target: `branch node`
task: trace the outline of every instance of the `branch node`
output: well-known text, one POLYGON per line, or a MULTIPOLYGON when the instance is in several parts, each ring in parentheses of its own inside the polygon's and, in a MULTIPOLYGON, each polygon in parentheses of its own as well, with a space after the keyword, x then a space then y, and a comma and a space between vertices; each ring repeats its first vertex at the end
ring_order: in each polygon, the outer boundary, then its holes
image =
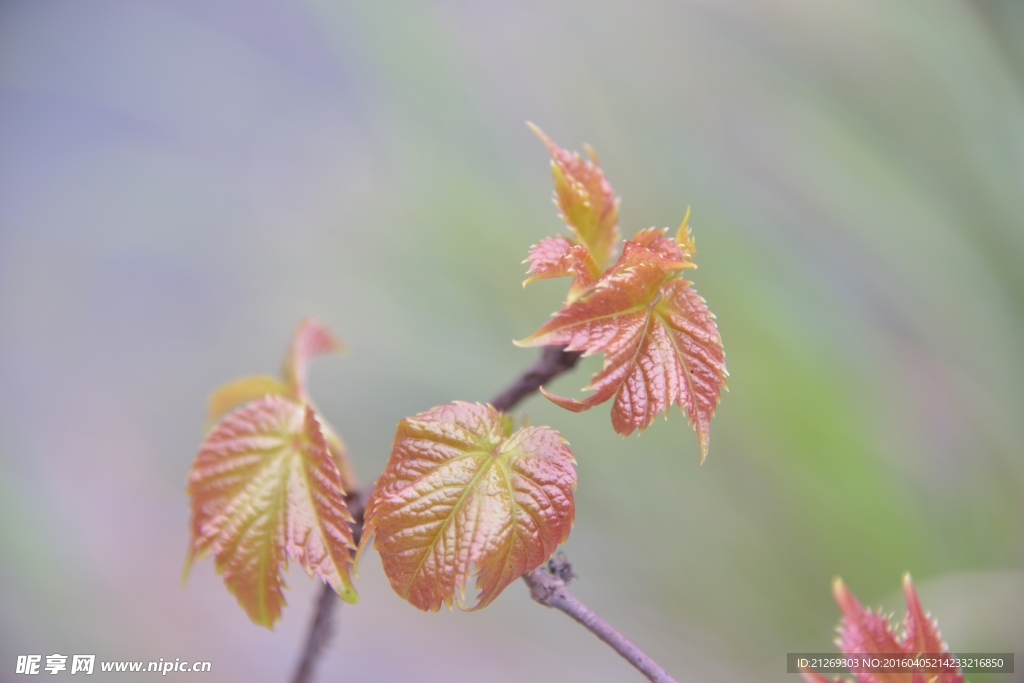
POLYGON ((564 582, 556 576, 549 574, 542 568, 538 569, 523 576, 524 581, 526 582, 530 589, 532 599, 539 603, 548 607, 555 607, 557 598, 558 591, 564 588, 564 582))
POLYGON ((575 578, 579 578, 574 572, 571 564, 563 552, 558 552, 555 556, 550 559, 547 564, 547 570, 551 575, 560 579, 567 585, 575 578))

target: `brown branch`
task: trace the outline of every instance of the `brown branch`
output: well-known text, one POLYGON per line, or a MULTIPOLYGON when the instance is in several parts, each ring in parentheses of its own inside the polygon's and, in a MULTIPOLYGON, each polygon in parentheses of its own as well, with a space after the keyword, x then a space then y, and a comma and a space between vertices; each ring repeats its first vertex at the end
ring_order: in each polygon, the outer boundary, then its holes
POLYGON ((626 660, 651 681, 655 683, 677 683, 674 679, 651 658, 567 590, 564 580, 547 572, 545 565, 521 577, 529 587, 532 598, 537 602, 548 607, 560 610, 589 630, 626 660))
MULTIPOLYGON (((312 679, 314 668, 320 655, 333 634, 332 619, 333 612, 339 599, 330 585, 324 583, 321 587, 314 616, 311 622, 298 667, 292 679, 292 683, 309 683, 312 679)), ((346 501, 353 518, 353 534, 357 548, 362 536, 365 508, 368 501, 368 492, 357 490, 346 496, 346 501)))
POLYGON ((559 375, 574 368, 582 354, 578 352, 571 352, 565 351, 564 347, 554 346, 549 346, 543 348, 539 359, 507 388, 489 403, 502 412, 508 412, 522 400, 534 393, 542 386, 559 375))
POLYGON ((316 610, 307 635, 299 665, 292 679, 293 683, 307 683, 312 680, 313 671, 319 656, 333 634, 332 617, 335 606, 339 599, 330 585, 324 583, 321 587, 317 602, 316 610))
MULTIPOLYGON (((550 575, 543 566, 522 577, 529 587, 534 600, 541 604, 564 612, 593 633, 613 649, 650 680, 656 683, 676 683, 673 679, 653 660, 569 592, 562 578, 550 575)), ((574 368, 582 354, 567 351, 562 347, 544 347, 539 359, 507 388, 490 402, 492 406, 506 413, 555 377, 574 368)), ((316 612, 310 627, 293 683, 309 683, 317 660, 331 635, 331 617, 337 600, 332 589, 325 584, 318 599, 316 612)), ((368 494, 361 491, 354 491, 348 495, 349 508, 354 518, 353 530, 357 545, 362 535, 363 517, 368 494)))

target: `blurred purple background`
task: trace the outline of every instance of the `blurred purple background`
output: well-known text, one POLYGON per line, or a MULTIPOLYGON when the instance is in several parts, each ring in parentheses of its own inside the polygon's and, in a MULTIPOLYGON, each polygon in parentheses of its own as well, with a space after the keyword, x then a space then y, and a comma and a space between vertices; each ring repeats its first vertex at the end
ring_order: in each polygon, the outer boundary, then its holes
MULTIPOLYGON (((546 151, 522 124, 533 120, 568 149, 593 143, 622 202, 623 231, 678 224, 689 204, 699 251, 694 281, 719 318, 731 375, 702 468, 696 438, 678 412, 635 439, 613 434, 605 407, 573 416, 536 397, 523 410, 567 436, 579 461, 578 521, 566 551, 580 577, 573 590, 684 681, 785 680, 786 651, 834 651, 831 579, 840 574, 864 602, 903 615, 900 576, 910 570, 954 651, 1024 651, 1024 5, 956 0, 535 2, 7 1, 0 6, 0 678, 11 680, 17 654, 94 653, 99 660, 211 660, 216 681, 286 681, 296 661, 318 587, 293 566, 285 618, 273 633, 252 625, 206 561, 180 586, 188 534, 184 478, 200 441, 208 392, 237 375, 274 372, 296 321, 315 314, 349 342, 350 353, 313 366, 312 394, 346 439, 365 483, 380 474, 399 419, 450 400, 487 400, 532 361, 536 352, 511 346, 543 324, 565 293, 562 282, 521 287, 529 245, 562 229, 553 208, 546 151)), ((360 605, 344 608, 317 681, 632 681, 640 676, 581 628, 532 602, 519 582, 482 613, 421 614, 394 595, 371 552, 360 567, 360 605)), ((598 359, 552 387, 577 397, 598 359)))

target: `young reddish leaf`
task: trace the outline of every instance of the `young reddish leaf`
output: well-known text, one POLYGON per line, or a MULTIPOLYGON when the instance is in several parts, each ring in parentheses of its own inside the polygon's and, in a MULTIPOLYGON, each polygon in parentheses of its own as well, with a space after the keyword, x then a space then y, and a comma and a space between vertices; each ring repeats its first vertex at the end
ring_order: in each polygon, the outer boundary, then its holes
POLYGON ((352 520, 344 499, 338 467, 330 455, 313 408, 282 396, 266 395, 231 413, 208 435, 188 476, 188 490, 192 500, 191 539, 188 564, 212 554, 227 586, 255 623, 272 628, 285 602, 282 593, 284 583, 280 572, 292 558, 309 574, 321 577, 346 601, 355 603, 358 598, 350 579, 351 553, 355 543, 349 525, 352 520))
POLYGON ((479 593, 475 610, 486 606, 512 581, 542 565, 568 536, 574 521, 575 460, 564 439, 549 428, 527 427, 506 436, 507 420, 492 406, 459 402, 431 409, 399 424, 390 459, 369 500, 360 554, 375 534, 374 546, 380 553, 385 571, 396 593, 421 610, 437 611, 443 603, 450 608, 458 595, 464 601, 467 584, 475 576, 479 593))
MULTIPOLYGON (((949 648, 942 640, 936 621, 924 613, 909 574, 904 576, 903 588, 908 608, 902 635, 895 633, 889 619, 880 611, 866 610, 840 579, 836 579, 833 585, 833 595, 843 614, 836 643, 844 654, 851 655, 898 654, 910 656, 924 654, 934 656, 949 653, 949 648)), ((861 683, 965 683, 961 671, 951 669, 938 672, 909 671, 905 672, 882 672, 854 669, 853 673, 861 683)), ((826 679, 813 672, 805 672, 802 677, 810 683, 820 683, 826 679)))
POLYGON ((645 231, 639 236, 656 251, 635 242, 626 242, 620 261, 532 336, 517 344, 524 346, 566 345, 570 351, 581 351, 586 355, 605 353, 604 367, 585 389, 597 392, 583 402, 555 396, 541 389, 544 395, 561 407, 576 412, 584 411, 615 397, 612 412, 613 429, 624 436, 646 428, 675 402, 689 417, 700 440, 703 461, 709 448, 709 429, 727 374, 721 340, 712 314, 690 283, 675 274, 688 263, 679 249, 671 250, 656 232, 645 231))
POLYGON ((293 396, 300 400, 308 402, 307 383, 309 365, 319 355, 340 352, 344 346, 325 326, 315 319, 306 319, 301 321, 294 334, 283 364, 283 377, 293 396))
POLYGON ((936 620, 924 612, 909 573, 904 576, 903 586, 904 594, 908 607, 904 623, 904 648, 907 653, 931 653, 948 652, 948 647, 941 637, 936 620))
POLYGON ((638 232, 632 241, 657 254, 662 260, 665 270, 676 270, 697 267, 692 262, 689 255, 676 240, 666 237, 667 228, 651 228, 638 232))
MULTIPOLYGON (((890 654, 902 652, 902 648, 891 628, 888 618, 880 611, 876 613, 864 608, 838 577, 833 584, 833 595, 843 614, 843 618, 838 630, 837 644, 844 653, 873 654, 890 654)), ((902 680, 909 681, 909 675, 894 673, 877 673, 853 671, 863 683, 896 683, 902 680)))
POLYGON ((531 247, 530 252, 524 263, 530 263, 529 272, 535 275, 524 282, 524 287, 532 281, 549 277, 562 277, 566 274, 554 276, 544 276, 548 271, 552 270, 574 245, 570 240, 562 236, 558 236, 545 239, 531 247))
POLYGON ((523 283, 524 287, 534 281, 571 276, 575 277, 566 301, 571 302, 600 276, 600 271, 590 252, 583 245, 574 245, 564 237, 553 237, 533 246, 527 260, 531 265, 529 272, 534 274, 523 283))
POLYGON ((529 127, 541 138, 552 156, 552 171, 555 183, 555 203, 559 208, 563 219, 576 238, 578 243, 587 248, 600 271, 607 267, 621 238, 618 225, 619 201, 604 175, 594 150, 588 148, 588 160, 562 149, 534 124, 528 123, 529 127))

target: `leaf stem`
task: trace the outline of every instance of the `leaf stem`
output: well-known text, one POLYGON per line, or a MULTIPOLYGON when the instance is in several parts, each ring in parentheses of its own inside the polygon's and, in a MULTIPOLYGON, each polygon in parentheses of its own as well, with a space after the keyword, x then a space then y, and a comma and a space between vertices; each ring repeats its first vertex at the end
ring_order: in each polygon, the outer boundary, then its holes
MULTIPOLYGON (((522 577, 530 588, 532 598, 540 604, 560 610, 589 630, 623 657, 635 668, 654 683, 677 683, 657 663, 570 593, 561 578, 550 576, 543 566, 522 577)), ((492 406, 506 413, 552 379, 574 368, 582 354, 578 352, 570 352, 559 346, 543 347, 540 358, 490 402, 492 406)), ((303 653, 292 683, 310 683, 317 660, 330 637, 332 629, 331 620, 336 598, 332 589, 325 583, 318 598, 316 611, 303 648, 303 653)), ((354 519, 353 532, 358 545, 362 534, 364 513, 367 496, 364 492, 353 490, 348 497, 349 507, 354 519)))

